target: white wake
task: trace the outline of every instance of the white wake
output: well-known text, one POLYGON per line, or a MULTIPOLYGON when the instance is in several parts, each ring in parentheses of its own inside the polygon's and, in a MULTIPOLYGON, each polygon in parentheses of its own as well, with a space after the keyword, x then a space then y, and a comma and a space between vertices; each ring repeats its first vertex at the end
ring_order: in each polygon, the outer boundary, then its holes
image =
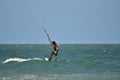
POLYGON ((3 63, 4 64, 10 62, 23 62, 33 60, 39 60, 43 61, 43 59, 39 58, 30 58, 26 59, 22 58, 8 58, 10 59, 6 59, 3 63))

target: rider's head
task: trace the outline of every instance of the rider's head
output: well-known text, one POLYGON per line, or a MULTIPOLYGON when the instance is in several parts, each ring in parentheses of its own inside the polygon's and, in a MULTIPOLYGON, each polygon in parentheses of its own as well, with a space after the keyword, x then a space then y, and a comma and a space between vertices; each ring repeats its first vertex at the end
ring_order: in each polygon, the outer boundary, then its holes
POLYGON ((51 42, 55 45, 57 43, 54 41, 51 42))

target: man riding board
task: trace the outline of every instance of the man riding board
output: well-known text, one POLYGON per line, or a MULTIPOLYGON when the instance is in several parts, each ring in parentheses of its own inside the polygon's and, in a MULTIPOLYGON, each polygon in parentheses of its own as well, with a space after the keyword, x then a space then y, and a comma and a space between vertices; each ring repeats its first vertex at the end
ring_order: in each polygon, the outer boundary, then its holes
POLYGON ((52 41, 50 40, 51 45, 53 46, 53 50, 50 55, 48 59, 48 61, 51 61, 53 54, 55 57, 55 61, 57 61, 57 54, 59 50, 58 44, 54 41, 52 41))

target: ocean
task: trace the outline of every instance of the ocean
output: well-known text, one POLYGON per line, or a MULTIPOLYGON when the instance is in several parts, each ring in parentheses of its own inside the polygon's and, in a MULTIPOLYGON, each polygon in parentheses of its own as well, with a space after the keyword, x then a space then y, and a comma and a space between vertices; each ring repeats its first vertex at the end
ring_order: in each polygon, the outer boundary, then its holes
POLYGON ((45 58, 48 57, 50 54, 52 49, 50 45, 48 44, 0 44, 0 80, 120 80, 120 45, 118 44, 60 44, 59 49, 58 57, 58 61, 56 62, 55 63, 54 57, 54 55, 51 62, 45 61, 44 57, 45 58))

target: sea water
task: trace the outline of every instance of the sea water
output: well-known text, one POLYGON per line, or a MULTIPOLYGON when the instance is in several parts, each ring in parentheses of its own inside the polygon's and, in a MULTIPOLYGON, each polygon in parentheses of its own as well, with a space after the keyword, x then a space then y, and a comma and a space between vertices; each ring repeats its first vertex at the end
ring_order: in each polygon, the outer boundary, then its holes
POLYGON ((118 44, 61 44, 59 47, 58 60, 59 61, 55 62, 54 57, 54 55, 51 62, 45 61, 44 57, 45 58, 48 57, 50 55, 52 48, 47 44, 1 44, 0 47, 0 80, 120 80, 120 45, 118 44))

